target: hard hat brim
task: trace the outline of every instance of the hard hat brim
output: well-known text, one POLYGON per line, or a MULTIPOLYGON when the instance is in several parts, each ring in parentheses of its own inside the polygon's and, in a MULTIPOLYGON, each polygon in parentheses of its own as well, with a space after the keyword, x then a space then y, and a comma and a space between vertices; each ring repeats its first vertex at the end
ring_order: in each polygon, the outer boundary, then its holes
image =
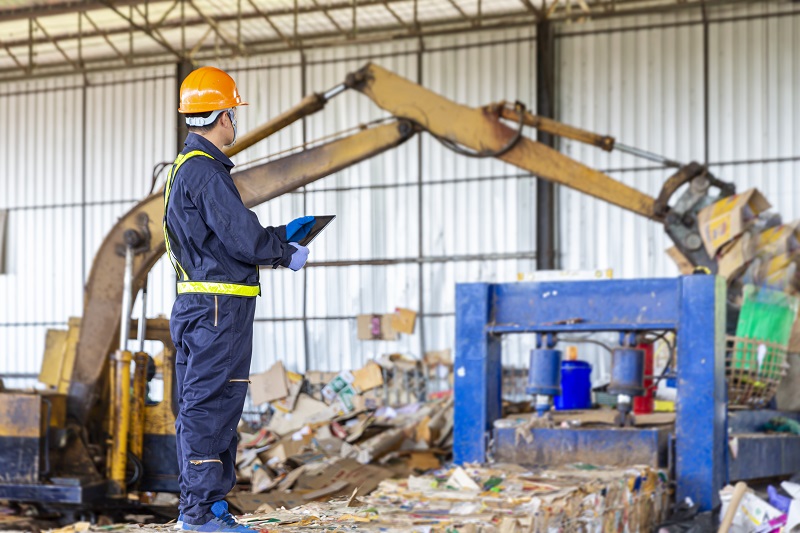
POLYGON ((250 105, 246 102, 238 102, 228 103, 229 102, 221 103, 217 104, 205 104, 183 105, 178 108, 178 112, 184 114, 204 113, 241 106, 250 105))

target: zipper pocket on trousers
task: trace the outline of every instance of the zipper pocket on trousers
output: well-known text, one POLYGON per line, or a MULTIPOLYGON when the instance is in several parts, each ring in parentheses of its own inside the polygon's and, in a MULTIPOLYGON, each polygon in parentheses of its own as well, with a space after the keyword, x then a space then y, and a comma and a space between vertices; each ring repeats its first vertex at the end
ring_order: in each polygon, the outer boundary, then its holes
POLYGON ((218 459, 207 459, 203 460, 190 460, 189 463, 196 466, 200 465, 204 463, 218 463, 222 464, 222 461, 218 459))
POLYGON ((214 327, 217 327, 218 323, 218 296, 216 295, 214 296, 215 304, 214 324, 214 327))
POLYGON ((248 379, 230 379, 229 382, 232 383, 246 383, 250 384, 252 382, 248 379))

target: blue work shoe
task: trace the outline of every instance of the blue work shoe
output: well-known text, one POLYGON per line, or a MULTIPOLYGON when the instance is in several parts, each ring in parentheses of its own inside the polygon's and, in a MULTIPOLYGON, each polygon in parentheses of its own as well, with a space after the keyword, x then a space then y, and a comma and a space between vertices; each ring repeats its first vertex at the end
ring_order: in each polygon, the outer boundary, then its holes
POLYGON ((176 523, 173 527, 173 529, 180 530, 183 528, 183 515, 179 511, 179 515, 176 523))
POLYGON ((219 501, 212 504, 211 511, 216 517, 204 524, 195 525, 184 522, 181 530, 190 531, 229 533, 246 533, 255 531, 250 528, 237 522, 235 518, 228 512, 228 505, 226 501, 219 501))

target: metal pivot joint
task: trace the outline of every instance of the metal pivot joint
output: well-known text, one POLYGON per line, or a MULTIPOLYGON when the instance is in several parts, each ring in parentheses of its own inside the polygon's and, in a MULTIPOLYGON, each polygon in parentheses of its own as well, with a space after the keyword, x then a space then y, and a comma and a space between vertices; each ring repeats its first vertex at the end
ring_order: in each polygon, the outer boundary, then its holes
POLYGON ((132 250, 134 255, 139 255, 149 251, 151 243, 151 234, 149 228, 149 217, 146 212, 141 212, 136 215, 134 223, 135 227, 125 229, 122 235, 122 242, 116 245, 116 253, 121 256, 125 256, 129 248, 132 250))

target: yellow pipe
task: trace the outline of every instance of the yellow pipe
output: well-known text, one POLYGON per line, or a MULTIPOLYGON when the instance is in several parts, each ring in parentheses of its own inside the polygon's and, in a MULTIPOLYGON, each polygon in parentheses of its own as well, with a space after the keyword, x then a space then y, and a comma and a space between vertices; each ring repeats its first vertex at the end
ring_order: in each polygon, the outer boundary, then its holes
POLYGON ((111 479, 112 485, 112 494, 116 496, 124 496, 126 492, 126 468, 128 444, 128 433, 130 422, 130 410, 131 404, 130 393, 131 381, 130 364, 132 360, 132 355, 130 351, 119 350, 115 353, 114 358, 116 369, 115 374, 116 380, 114 402, 114 419, 112 439, 111 479))
POLYGON ((132 454, 138 458, 142 459, 145 416, 145 404, 148 356, 145 352, 138 352, 134 355, 135 369, 133 383, 133 396, 131 403, 130 448, 132 454))

